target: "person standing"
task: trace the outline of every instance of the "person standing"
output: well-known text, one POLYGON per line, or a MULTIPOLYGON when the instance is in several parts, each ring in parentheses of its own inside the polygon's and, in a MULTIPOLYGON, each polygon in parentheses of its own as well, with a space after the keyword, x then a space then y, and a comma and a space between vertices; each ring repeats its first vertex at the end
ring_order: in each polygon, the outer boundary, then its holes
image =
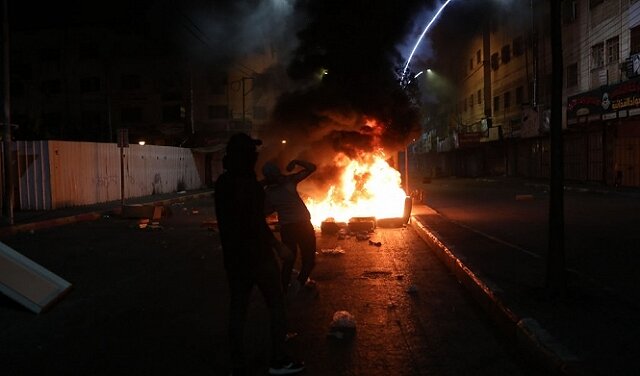
POLYGON ((309 278, 315 265, 316 243, 315 230, 311 222, 310 212, 301 198, 297 190, 297 185, 313 173, 316 169, 316 165, 307 161, 294 159, 286 167, 287 172, 291 172, 298 166, 302 168, 298 171, 287 175, 282 174, 278 166, 272 162, 264 163, 262 171, 265 178, 264 182, 266 198, 265 203, 265 214, 277 213, 280 229, 281 241, 292 251, 292 257, 282 259, 282 282, 285 292, 292 295, 296 293, 304 286, 310 288, 315 288, 315 281, 309 278), (297 278, 291 283, 291 276, 298 249, 301 256, 301 267, 297 278))
POLYGON ((223 159, 223 172, 215 183, 215 209, 230 292, 230 305, 229 328, 231 360, 234 376, 247 373, 244 355, 244 331, 251 292, 254 286, 258 287, 264 297, 270 313, 271 357, 269 373, 275 375, 285 375, 301 372, 304 368, 304 363, 291 360, 285 352, 286 324, 284 297, 280 282, 279 261, 274 251, 274 247, 281 255, 289 251, 275 237, 267 225, 264 213, 264 190, 257 180, 255 170, 258 155, 257 147, 262 142, 243 133, 238 133, 231 136, 226 146, 226 153, 223 159))

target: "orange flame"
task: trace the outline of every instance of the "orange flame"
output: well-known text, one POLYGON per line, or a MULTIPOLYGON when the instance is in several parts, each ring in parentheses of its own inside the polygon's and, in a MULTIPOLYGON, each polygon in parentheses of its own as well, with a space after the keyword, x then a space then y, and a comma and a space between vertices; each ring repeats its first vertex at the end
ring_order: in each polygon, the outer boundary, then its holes
POLYGON ((337 222, 346 222, 353 217, 395 218, 403 216, 406 194, 401 187, 401 174, 386 162, 384 154, 381 150, 380 152, 362 154, 357 160, 348 158, 345 154, 339 154, 334 161, 338 166, 343 168, 343 172, 337 184, 331 186, 323 199, 317 201, 310 198, 305 202, 311 214, 311 222, 318 227, 328 218, 332 218, 337 222))

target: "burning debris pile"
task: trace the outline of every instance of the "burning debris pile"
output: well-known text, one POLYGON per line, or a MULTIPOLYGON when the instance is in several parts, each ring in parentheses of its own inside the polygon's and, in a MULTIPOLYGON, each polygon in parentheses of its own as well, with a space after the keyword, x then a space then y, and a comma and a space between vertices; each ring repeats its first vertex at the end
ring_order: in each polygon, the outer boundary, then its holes
POLYGON ((306 202, 308 208, 312 216, 312 222, 316 226, 321 226, 322 222, 330 218, 335 222, 348 222, 353 218, 384 218, 403 217, 405 204, 406 194, 401 187, 401 180, 400 173, 391 167, 385 160, 383 154, 372 154, 362 155, 358 160, 350 159, 343 154, 339 154, 335 159, 336 165, 343 168, 343 172, 335 183, 330 185, 325 196, 318 199, 309 198, 306 202))

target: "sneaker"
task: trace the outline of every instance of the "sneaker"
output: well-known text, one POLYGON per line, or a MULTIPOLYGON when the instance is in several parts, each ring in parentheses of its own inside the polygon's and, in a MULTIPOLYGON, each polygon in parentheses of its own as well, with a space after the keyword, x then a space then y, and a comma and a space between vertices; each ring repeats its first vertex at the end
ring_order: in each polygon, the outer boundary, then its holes
POLYGON ((288 375, 298 373, 304 370, 304 362, 290 361, 284 361, 284 362, 277 364, 272 365, 269 369, 269 375, 288 375))
POLYGON ((317 284, 315 280, 313 280, 310 278, 308 278, 304 285, 305 288, 308 289, 313 289, 317 288, 317 284))

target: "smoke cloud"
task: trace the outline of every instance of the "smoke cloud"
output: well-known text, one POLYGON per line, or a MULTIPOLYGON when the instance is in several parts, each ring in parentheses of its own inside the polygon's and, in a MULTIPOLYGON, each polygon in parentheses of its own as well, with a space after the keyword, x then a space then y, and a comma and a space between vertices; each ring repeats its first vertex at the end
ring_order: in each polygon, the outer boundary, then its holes
POLYGON ((287 66, 288 75, 296 84, 296 89, 284 93, 279 99, 263 137, 266 141, 265 158, 279 160, 285 163, 287 159, 306 156, 317 164, 327 166, 327 176, 333 171, 331 159, 339 152, 355 158, 361 150, 367 152, 383 149, 390 158, 405 147, 406 143, 419 132, 419 112, 399 84, 397 68, 402 68, 406 58, 397 46, 410 35, 413 17, 424 2, 408 0, 400 5, 393 2, 374 0, 369 2, 345 1, 308 0, 300 2, 295 10, 306 15, 308 22, 297 34, 298 43, 287 66), (281 139, 287 139, 286 147, 277 146, 281 139), (269 145, 276 145, 271 151, 269 145))

